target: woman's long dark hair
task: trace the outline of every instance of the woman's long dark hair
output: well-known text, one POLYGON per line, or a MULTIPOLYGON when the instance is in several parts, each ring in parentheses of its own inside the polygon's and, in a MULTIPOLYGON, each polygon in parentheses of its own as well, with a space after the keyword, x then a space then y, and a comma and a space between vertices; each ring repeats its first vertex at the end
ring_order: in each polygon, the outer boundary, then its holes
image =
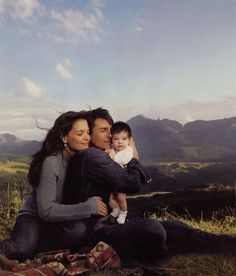
POLYGON ((86 119, 87 121, 87 117, 88 111, 73 112, 75 111, 69 111, 62 114, 56 119, 52 128, 48 132, 40 150, 34 154, 29 170, 28 176, 29 182, 33 187, 37 186, 40 180, 41 173, 43 161, 50 155, 55 155, 60 152, 62 152, 64 148, 64 144, 62 140, 62 137, 67 135, 72 128, 75 121, 79 119, 86 119))

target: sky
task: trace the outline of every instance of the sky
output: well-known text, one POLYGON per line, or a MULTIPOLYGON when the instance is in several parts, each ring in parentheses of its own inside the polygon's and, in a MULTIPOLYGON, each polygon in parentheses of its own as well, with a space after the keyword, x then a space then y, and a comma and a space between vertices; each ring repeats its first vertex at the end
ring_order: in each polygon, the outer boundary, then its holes
POLYGON ((36 127, 50 128, 59 114, 66 111, 102 107, 109 109, 115 120, 127 120, 139 114, 152 118, 176 120, 183 124, 195 120, 210 120, 227 118, 236 116, 236 0, 56 0, 0 0, 0 133, 11 133, 22 139, 29 140, 35 139, 41 140, 46 132, 36 127))

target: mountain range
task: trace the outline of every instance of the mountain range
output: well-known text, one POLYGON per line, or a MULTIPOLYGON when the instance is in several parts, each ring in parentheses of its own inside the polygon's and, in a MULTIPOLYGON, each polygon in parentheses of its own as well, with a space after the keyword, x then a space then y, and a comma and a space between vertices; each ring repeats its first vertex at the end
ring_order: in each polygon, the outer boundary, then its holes
POLYGON ((11 134, 5 133, 7 134, 0 134, 0 154, 4 154, 21 155, 31 155, 40 149, 41 143, 41 142, 35 140, 31 141, 23 140, 11 134))
POLYGON ((163 160, 164 161, 170 160, 177 161, 183 160, 190 161, 223 161, 227 160, 231 161, 236 160, 236 117, 209 121, 199 120, 187 123, 183 125, 176 121, 165 119, 158 119, 156 120, 148 118, 142 115, 139 115, 129 120, 127 123, 131 126, 137 147, 140 153, 140 156, 143 161, 150 161, 150 162, 163 160))
MULTIPOLYGON (((152 119, 138 114, 127 122, 130 126, 142 161, 148 162, 165 161, 215 161, 236 161, 236 117, 209 121, 199 120, 187 123, 183 125, 177 121, 166 119, 152 119)), ((10 134, 0 134, 0 154, 30 155, 36 152, 41 147, 41 142, 37 141, 28 141, 20 139, 10 134)))

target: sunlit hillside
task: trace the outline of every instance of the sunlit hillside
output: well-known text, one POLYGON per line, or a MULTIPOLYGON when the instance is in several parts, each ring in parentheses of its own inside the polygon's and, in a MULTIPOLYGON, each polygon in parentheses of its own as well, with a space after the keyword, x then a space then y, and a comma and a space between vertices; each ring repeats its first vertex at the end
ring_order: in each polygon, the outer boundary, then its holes
MULTIPOLYGON (((202 187, 198 185, 195 190, 172 192, 154 192, 143 195, 128 196, 129 214, 129 219, 133 216, 144 217, 148 217, 159 220, 173 220, 177 219, 192 226, 209 232, 236 235, 236 202, 235 193, 232 186, 216 184, 202 187), (140 211, 137 214, 135 210, 140 211)), ((180 254, 151 263, 139 263, 135 262, 128 265, 117 271, 106 271, 92 272, 91 275, 148 275, 213 275, 236 275, 236 256, 229 255, 229 256, 224 255, 220 254, 201 254, 197 253, 189 254, 180 254)), ((28 163, 15 160, 10 161, 3 158, 0 162, 0 239, 7 238, 14 224, 16 215, 23 201, 23 196, 29 192, 29 187, 27 179, 28 163)), ((204 163, 169 162, 163 163, 152 164, 153 168, 157 168, 163 173, 172 177, 179 173, 184 173, 188 174, 190 170, 199 170, 211 167, 213 163, 204 163)))

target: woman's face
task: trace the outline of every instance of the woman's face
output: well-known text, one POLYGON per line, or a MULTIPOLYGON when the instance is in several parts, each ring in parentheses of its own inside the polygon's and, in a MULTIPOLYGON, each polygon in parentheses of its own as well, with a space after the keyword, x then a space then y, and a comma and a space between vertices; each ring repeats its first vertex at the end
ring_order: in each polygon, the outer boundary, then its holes
POLYGON ((79 120, 75 121, 72 127, 72 128, 67 135, 63 137, 63 142, 66 143, 69 148, 70 149, 74 151, 81 150, 88 148, 90 139, 89 130, 89 128, 86 120, 84 119, 77 119, 79 120))

